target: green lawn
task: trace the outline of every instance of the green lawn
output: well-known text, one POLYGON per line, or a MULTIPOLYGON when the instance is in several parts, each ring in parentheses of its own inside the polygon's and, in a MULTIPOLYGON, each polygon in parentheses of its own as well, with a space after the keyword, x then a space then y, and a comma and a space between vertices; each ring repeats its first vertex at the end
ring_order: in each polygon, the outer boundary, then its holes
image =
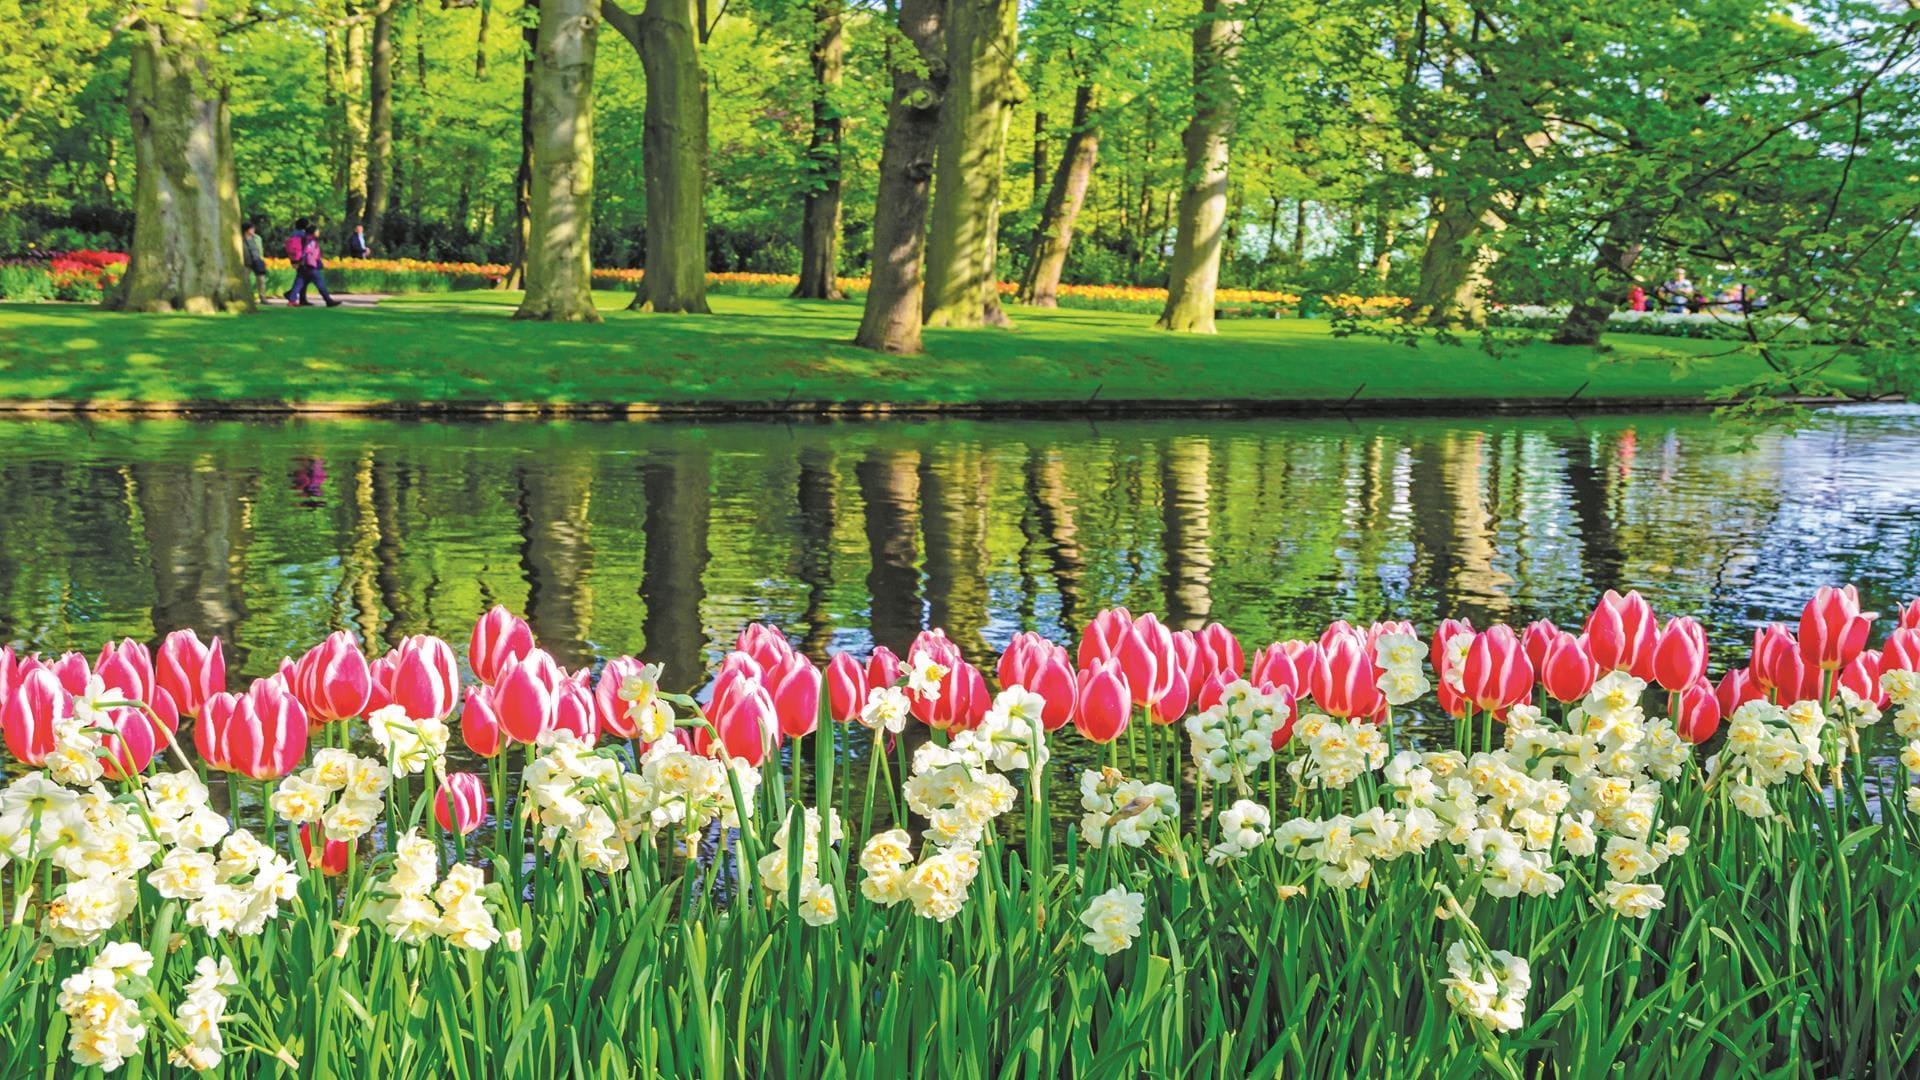
POLYGON ((111 402, 712 402, 819 401, 901 403, 1225 400, 1292 401, 1422 399, 1565 399, 1581 389, 1582 399, 1689 399, 1747 379, 1761 366, 1724 342, 1618 335, 1607 352, 1532 344, 1494 358, 1476 347, 1424 345, 1416 349, 1367 338, 1335 339, 1321 320, 1225 320, 1217 337, 1155 332, 1148 314, 1015 308, 1016 330, 928 331, 926 355, 901 359, 852 348, 858 305, 718 295, 712 317, 625 313, 626 293, 599 293, 606 322, 591 326, 510 322, 517 293, 471 292, 393 298, 371 308, 270 308, 244 318, 107 314, 84 306, 0 304, 0 399, 111 402))

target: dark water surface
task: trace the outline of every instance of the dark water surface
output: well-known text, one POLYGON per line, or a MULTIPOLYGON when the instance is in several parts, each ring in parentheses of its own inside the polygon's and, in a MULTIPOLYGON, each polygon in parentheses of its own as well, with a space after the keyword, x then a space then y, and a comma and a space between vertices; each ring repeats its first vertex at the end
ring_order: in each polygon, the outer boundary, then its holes
POLYGON ((1578 620, 1605 586, 1639 587, 1661 611, 1705 618, 1724 660, 1758 620, 1791 617, 1816 585, 1853 581, 1871 607, 1920 593, 1920 410, 1886 408, 1823 414, 1811 428, 1740 441, 1704 417, 1672 415, 1506 420, 952 422, 779 425, 772 424, 0 422, 0 640, 37 650, 90 649, 109 636, 150 639, 183 625, 223 636, 235 674, 263 674, 337 627, 355 629, 377 649, 407 633, 438 632, 462 646, 474 615, 496 601, 527 614, 540 640, 568 666, 627 651, 665 663, 670 686, 693 687, 745 622, 775 621, 816 657, 881 641, 899 650, 922 626, 942 626, 979 662, 1022 627, 1070 642, 1093 611, 1112 602, 1163 613, 1176 627, 1223 620, 1249 644, 1315 632, 1330 619, 1375 617, 1578 620))

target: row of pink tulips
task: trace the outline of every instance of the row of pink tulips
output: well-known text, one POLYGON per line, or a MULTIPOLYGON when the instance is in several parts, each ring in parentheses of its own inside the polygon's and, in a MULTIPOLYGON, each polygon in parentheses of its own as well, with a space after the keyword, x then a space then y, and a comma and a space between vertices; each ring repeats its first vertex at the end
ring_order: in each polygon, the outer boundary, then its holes
MULTIPOLYGON (((351 635, 340 631, 241 692, 228 692, 222 645, 184 629, 168 634, 156 651, 130 639, 104 645, 93 662, 73 651, 51 660, 0 650, 0 726, 15 758, 37 767, 55 750, 57 726, 83 716, 101 733, 102 767, 113 779, 139 772, 174 742, 183 717, 194 719, 192 743, 207 766, 259 781, 278 779, 301 766, 313 731, 394 705, 416 722, 446 722, 460 709, 460 737, 474 753, 490 758, 563 729, 585 739, 638 737, 635 719, 621 689, 649 670, 626 655, 606 662, 597 680, 588 668, 569 672, 537 646, 527 623, 497 606, 474 625, 466 657, 478 684, 463 687, 455 650, 436 636, 410 636, 380 658, 369 659, 351 635)), ((1608 671, 1625 671, 1668 692, 1677 729, 1689 742, 1703 742, 1743 702, 1765 697, 1786 704, 1841 692, 1884 707, 1883 671, 1920 669, 1920 599, 1905 605, 1880 649, 1867 648, 1873 622, 1850 587, 1823 587, 1807 602, 1796 628, 1776 623, 1760 628, 1746 663, 1709 682, 1707 637, 1698 622, 1682 615, 1661 623, 1639 594, 1607 592, 1577 634, 1541 620, 1518 632, 1502 624, 1477 633, 1463 620, 1440 622, 1427 648, 1440 706, 1454 717, 1475 713, 1496 718, 1534 699, 1576 702, 1608 671), (1456 659, 1449 644, 1465 633, 1472 639, 1456 659)), ((1048 731, 1069 724, 1097 744, 1120 738, 1136 714, 1163 727, 1215 704, 1239 678, 1335 717, 1383 720, 1390 714, 1378 645, 1385 635, 1414 635, 1409 622, 1380 622, 1363 629, 1339 620, 1314 640, 1279 641, 1255 652, 1249 665, 1239 641, 1218 622, 1197 631, 1171 630, 1155 616, 1116 608, 1100 612, 1085 629, 1075 654, 1033 632, 1017 634, 997 660, 995 681, 1040 695, 1048 731)), ((904 660, 882 645, 865 660, 835 654, 822 673, 771 626, 756 623, 743 631, 718 670, 702 721, 673 730, 696 752, 762 764, 781 740, 806 736, 815 729, 824 689, 827 715, 841 724, 858 720, 872 693, 923 670, 935 689, 911 695, 913 716, 931 728, 955 732, 977 726, 991 704, 986 678, 938 628, 919 634, 904 660)), ((465 832, 484 818, 484 791, 474 777, 440 793, 442 823, 465 832)), ((1274 736, 1276 748, 1289 739, 1292 720, 1274 736)))

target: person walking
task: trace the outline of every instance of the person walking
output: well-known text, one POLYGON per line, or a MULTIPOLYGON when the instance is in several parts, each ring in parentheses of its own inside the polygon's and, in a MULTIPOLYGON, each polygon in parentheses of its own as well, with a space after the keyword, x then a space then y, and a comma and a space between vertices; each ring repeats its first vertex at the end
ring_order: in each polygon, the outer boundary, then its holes
POLYGON ((301 264, 304 276, 299 285, 297 298, 294 302, 298 306, 307 306, 306 292, 308 285, 317 288, 327 307, 341 306, 342 301, 332 297, 327 288, 324 276, 324 264, 317 228, 302 219, 303 239, 301 264))
POLYGON ((302 218, 296 221, 294 230, 286 239, 283 246, 284 253, 294 273, 294 278, 284 297, 290 306, 302 303, 307 281, 305 261, 305 247, 309 224, 308 219, 302 218))
POLYGON ((370 253, 370 246, 366 238, 363 225, 356 225, 347 240, 347 251, 349 256, 355 258, 366 258, 370 253))
POLYGON ((244 266, 254 279, 254 289, 257 304, 264 305, 268 270, 264 260, 263 243, 254 223, 250 221, 243 226, 243 258, 244 266))

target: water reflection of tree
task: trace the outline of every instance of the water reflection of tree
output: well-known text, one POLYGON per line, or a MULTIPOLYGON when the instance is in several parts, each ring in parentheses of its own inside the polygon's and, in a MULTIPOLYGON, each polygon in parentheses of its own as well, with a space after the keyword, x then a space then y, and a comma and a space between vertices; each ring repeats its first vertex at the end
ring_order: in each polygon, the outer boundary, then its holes
POLYGON ((643 571, 638 591, 645 602, 642 659, 663 664, 662 685, 674 691, 689 691, 704 681, 706 635, 701 610, 705 595, 704 577, 709 560, 708 537, 712 479, 709 452, 696 444, 682 444, 650 451, 640 467, 645 502, 643 571))
POLYGON ((247 549, 252 538, 247 508, 259 489, 259 472, 225 463, 216 468, 200 468, 189 462, 164 461, 136 463, 130 469, 132 495, 139 508, 154 582, 152 620, 156 636, 191 626, 203 636, 218 635, 227 642, 229 666, 238 671, 247 668, 248 652, 245 638, 237 632, 247 613, 244 591, 247 549))
POLYGON ((871 607, 869 621, 874 641, 903 655, 922 625, 917 545, 920 498, 919 453, 911 449, 875 449, 864 455, 855 468, 862 498, 870 566, 866 584, 871 607))
POLYGON ((1029 445, 1025 460, 1025 486, 1032 522, 1038 532, 1034 538, 1046 553, 1059 599, 1059 620, 1063 629, 1077 631, 1085 604, 1083 585, 1086 563, 1076 519, 1075 499, 1066 481, 1066 467, 1060 451, 1049 446, 1029 445))
POLYGON ((1212 582, 1214 566, 1212 543, 1212 445, 1207 439, 1184 437, 1171 440, 1162 448, 1160 463, 1163 562, 1165 578, 1165 619, 1174 629, 1199 629, 1212 614, 1212 582))
POLYGON ((929 625, 943 627, 968 659, 978 664, 990 661, 990 652, 980 632, 989 619, 987 530, 988 498, 993 473, 990 460, 978 443, 942 442, 922 456, 919 471, 925 556, 923 561, 929 625))
POLYGON ((816 662, 825 662, 833 636, 834 622, 832 607, 832 563, 837 495, 833 453, 824 446, 810 444, 799 447, 794 523, 797 576, 805 591, 800 648, 816 662))
POLYGON ((520 561, 529 589, 525 615, 538 640, 564 667, 581 667, 592 663, 593 593, 591 576, 594 555, 589 521, 594 479, 589 459, 572 454, 534 466, 523 464, 514 469, 517 511, 520 521, 520 561))

